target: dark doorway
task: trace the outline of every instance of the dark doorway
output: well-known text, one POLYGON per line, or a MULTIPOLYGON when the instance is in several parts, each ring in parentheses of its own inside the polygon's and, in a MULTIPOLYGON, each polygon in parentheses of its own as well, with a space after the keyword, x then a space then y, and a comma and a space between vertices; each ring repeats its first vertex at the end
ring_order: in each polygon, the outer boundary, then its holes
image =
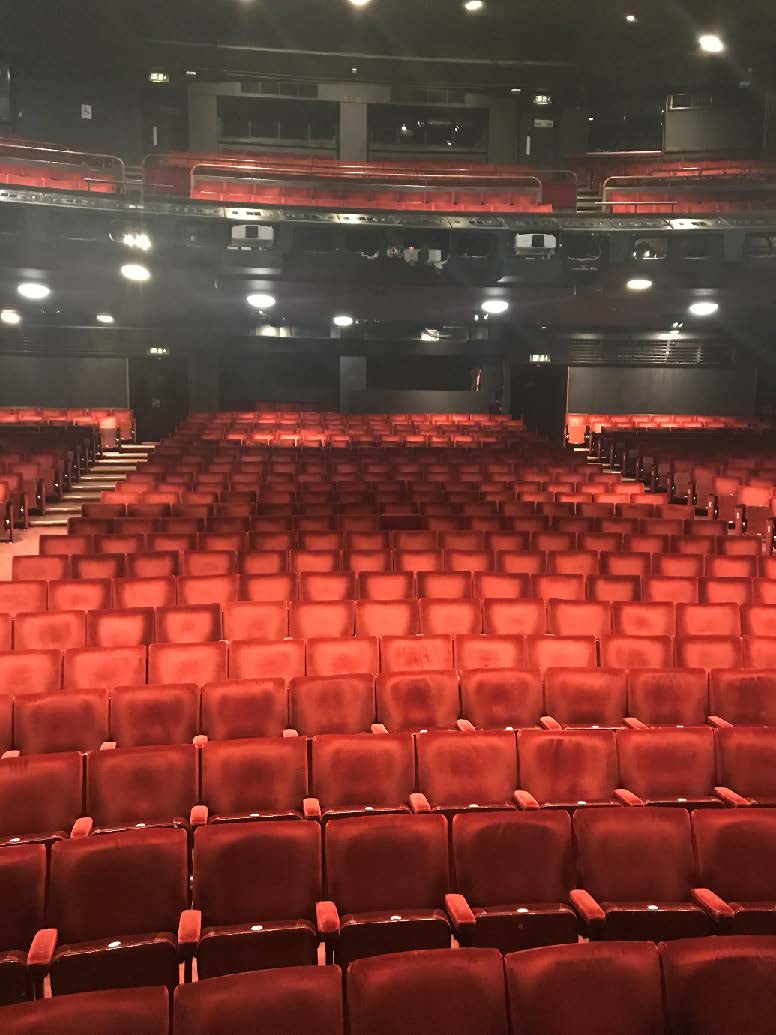
POLYGON ((511 410, 513 417, 524 419, 529 430, 539 432, 558 444, 562 442, 566 413, 568 370, 565 366, 546 364, 513 365, 511 375, 511 410))
POLYGON ((185 360, 166 357, 138 357, 129 359, 129 381, 130 403, 135 415, 138 439, 142 441, 158 441, 171 433, 188 412, 188 395, 187 364, 185 360))

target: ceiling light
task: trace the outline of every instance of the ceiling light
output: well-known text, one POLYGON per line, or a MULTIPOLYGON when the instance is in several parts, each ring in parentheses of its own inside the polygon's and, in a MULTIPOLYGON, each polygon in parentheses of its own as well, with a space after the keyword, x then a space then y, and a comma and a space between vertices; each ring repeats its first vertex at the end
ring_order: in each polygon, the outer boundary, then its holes
POLYGON ((510 93, 514 95, 520 94, 522 92, 521 88, 517 87, 513 87, 515 88, 511 88, 510 93))
POLYGON ((674 321, 672 324, 672 330, 681 330, 683 327, 683 323, 680 321, 674 321))
POLYGON ((719 303, 711 301, 703 301, 694 303, 689 306, 689 311, 693 316, 704 317, 711 316, 717 313, 719 309, 719 303))
POLYGON ((21 323, 21 316, 16 310, 10 309, 3 309, 0 313, 0 321, 8 325, 17 325, 21 323))
POLYGON ((628 280, 626 285, 629 290, 638 292, 642 291, 646 291, 652 288, 653 282, 647 278, 633 278, 628 280))
POLYGON ((367 5, 371 0, 350 0, 351 4, 356 7, 362 7, 367 5))
POLYGON ((631 24, 638 22, 637 15, 630 13, 625 15, 625 21, 631 24))
POLYGON ((480 11, 484 8, 484 0, 466 0, 464 7, 467 12, 472 13, 480 11))
POLYGON ((549 106, 552 102, 551 96, 544 94, 536 94, 534 97, 534 104, 538 106, 549 106))
POLYGON ((594 120, 594 116, 588 116, 588 122, 591 122, 591 124, 594 120))
POLYGON ((109 325, 114 323, 115 321, 114 317, 110 314, 106 313, 99 313, 96 317, 97 322, 102 324, 109 325))
POLYGON ((352 326, 354 322, 354 318, 352 316, 344 314, 335 315, 332 322, 338 327, 345 328, 352 326))
POLYGON ((134 282, 145 282, 150 279, 151 274, 147 267, 140 264, 128 263, 121 266, 120 271, 125 278, 134 282))
POLYGON ((122 237, 122 243, 127 247, 145 251, 149 251, 152 247, 152 241, 148 233, 141 231, 126 231, 122 237))
POLYGON ((358 67, 356 66, 352 66, 351 71, 354 75, 358 73, 358 67))
POLYGON ((37 282, 22 282, 17 289, 19 295, 26 299, 37 301, 45 299, 51 294, 50 289, 47 285, 37 282))
POLYGON ((506 300, 498 299, 491 299, 483 302, 481 308, 486 314, 499 315, 505 313, 509 308, 509 304, 506 300))
POLYGON ((710 33, 701 35, 698 39, 699 46, 702 52, 710 54, 719 54, 725 51, 726 47, 724 42, 719 35, 710 33))
POLYGON ((156 70, 149 73, 148 77, 148 81, 153 84, 167 84, 170 80, 169 74, 163 71, 156 70))
POLYGON ((189 78, 197 78, 198 74, 197 71, 193 70, 186 70, 185 75, 189 78))
POLYGON ((247 296, 247 300, 248 304, 257 309, 267 309, 272 307, 276 304, 276 300, 273 295, 264 293, 254 293, 247 296))

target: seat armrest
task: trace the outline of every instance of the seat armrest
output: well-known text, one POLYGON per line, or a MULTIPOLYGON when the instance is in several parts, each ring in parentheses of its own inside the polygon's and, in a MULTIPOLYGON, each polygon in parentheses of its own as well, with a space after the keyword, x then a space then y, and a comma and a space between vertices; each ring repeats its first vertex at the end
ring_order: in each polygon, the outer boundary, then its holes
POLYGON ((101 744, 100 749, 101 751, 106 750, 115 750, 117 747, 117 742, 113 741, 106 741, 101 744))
POLYGON ((693 888, 691 891, 691 898, 697 904, 706 912, 710 914, 715 920, 728 919, 732 918, 735 914, 731 906, 715 893, 707 888, 693 888))
POLYGON ((733 724, 721 717, 716 715, 710 715, 707 719, 708 724, 717 729, 728 728, 732 728, 733 724))
POLYGON ((540 805, 536 799, 527 791, 518 789, 514 791, 514 801, 521 810, 536 810, 540 809, 540 805))
POLYGON ((387 727, 382 723, 375 723, 371 724, 371 734, 387 734, 388 732, 387 727))
POLYGON ((636 794, 629 790, 624 788, 617 788, 614 792, 614 798, 621 804, 628 806, 642 806, 645 804, 643 800, 639 798, 636 794))
POLYGON ((207 805, 198 804, 193 806, 190 815, 190 827, 194 829, 199 826, 205 825, 208 823, 209 815, 209 809, 207 805))
POLYGON ((13 759, 19 758, 21 755, 21 751, 13 749, 6 750, 2 754, 2 760, 13 759))
POLYGON ((547 715, 540 717, 539 724, 542 728, 546 730, 559 731, 563 729, 562 724, 557 721, 554 717, 547 715))
POLYGON ((306 820, 320 820, 321 816, 321 808, 319 800, 314 797, 307 797, 303 799, 303 815, 306 820))
POLYGON ((417 792, 414 792, 410 794, 409 800, 410 808, 413 813, 428 813, 432 810, 430 804, 425 794, 417 792))
POLYGON ((624 725, 630 729, 646 729, 648 728, 646 724, 637 718, 628 716, 624 718, 624 725))
POLYGON ((49 971, 58 939, 58 930, 54 928, 45 928, 38 930, 33 938, 27 957, 27 967, 33 982, 41 982, 49 971))
POLYGON ((460 894, 445 894, 445 907, 454 927, 456 933, 467 930, 470 931, 476 924, 476 920, 472 911, 465 897, 460 894))
POLYGON ((91 834, 94 824, 93 818, 89 816, 84 816, 77 818, 71 830, 70 838, 81 838, 89 836, 91 834))
POLYGON ((299 736, 298 731, 292 728, 285 728, 282 733, 282 737, 286 739, 297 737, 299 736))
POLYGON ((752 804, 750 800, 744 797, 733 790, 725 786, 716 786, 714 789, 715 793, 727 806, 734 807, 748 807, 752 804))
POLYGON ((182 911, 180 916, 177 937, 179 954, 183 960, 192 958, 200 939, 202 923, 202 911, 195 909, 187 909, 182 911))
POLYGON ((194 736, 193 740, 193 744, 197 747, 201 747, 209 741, 208 736, 203 734, 199 734, 194 736))
POLYGON ((456 720, 457 731, 464 732, 475 732, 476 728, 469 720, 465 719, 460 719, 456 720))
POLYGON ((570 892, 570 902, 573 908, 580 916, 587 925, 599 925, 603 923, 605 919, 604 911, 590 893, 583 889, 575 889, 570 892))
POLYGON ((337 937, 340 932, 340 919, 336 904, 333 901, 323 900, 316 903, 316 924, 319 935, 325 940, 337 937))

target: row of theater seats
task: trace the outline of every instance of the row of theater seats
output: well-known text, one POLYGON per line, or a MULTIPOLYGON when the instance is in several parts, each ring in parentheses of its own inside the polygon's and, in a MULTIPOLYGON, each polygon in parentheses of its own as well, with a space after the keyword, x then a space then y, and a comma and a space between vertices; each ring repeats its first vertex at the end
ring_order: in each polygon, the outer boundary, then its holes
POLYGON ((587 445, 589 434, 599 434, 603 428, 613 429, 670 429, 745 430, 760 426, 760 422, 750 418, 744 418, 666 414, 585 414, 568 412, 566 418, 566 441, 571 445, 587 445))
POLYGON ((598 1035, 599 1031, 649 1035, 712 1032, 716 1035, 770 1035, 776 1002, 776 939, 766 936, 730 936, 661 943, 596 943, 531 949, 502 958, 488 949, 417 950, 353 962, 344 976, 337 967, 299 967, 218 978, 177 986, 172 1003, 165 987, 77 994, 3 1009, 0 1021, 8 1035, 78 1035, 85 1030, 122 1035, 208 1035, 253 1031, 260 1017, 263 1029, 281 1035, 386 1035, 419 1035, 435 1030, 451 1035, 598 1035))
MULTIPOLYGON (((776 805, 776 730, 772 727, 738 726, 713 730, 708 727, 610 730, 592 729, 461 732, 440 730, 417 733, 327 734, 310 739, 294 736, 157 745, 121 748, 108 743, 99 751, 26 755, 7 753, 0 762, 0 836, 4 845, 84 836, 124 828, 166 825, 183 827, 270 818, 320 820, 408 811, 418 814, 500 809, 523 811, 597 809, 603 806, 670 806, 680 810, 733 806, 742 811, 776 805)), ((111 701, 126 726, 136 714, 139 727, 130 735, 158 735, 160 726, 142 722, 150 713, 147 693, 138 706, 126 694, 111 701)), ((34 734, 46 736, 44 722, 34 734)))
POLYGON ((12 952, 0 963, 0 1003, 22 1000, 49 976, 54 997, 117 986, 178 985, 181 962, 188 982, 195 958, 200 980, 272 968, 316 965, 320 943, 326 947, 326 961, 347 968, 357 960, 401 951, 449 949, 452 943, 507 953, 549 945, 577 944, 581 935, 595 941, 665 941, 713 935, 776 935, 776 813, 700 810, 603 808, 526 814, 393 815, 339 819, 324 826, 275 820, 203 826, 195 830, 191 855, 185 830, 161 828, 108 832, 101 836, 58 840, 50 847, 35 843, 6 847, 0 854, 0 888, 18 902, 18 912, 2 914, 3 941, 12 952))
MULTIPOLYGON (((108 740, 122 747, 214 740, 414 729, 509 730, 541 726, 547 729, 591 728, 600 729, 680 727, 776 726, 776 670, 690 669, 592 670, 553 668, 543 672, 526 669, 478 669, 386 675, 294 676, 288 681, 270 677, 205 683, 201 689, 196 683, 141 684, 55 690, 20 684, 26 669, 8 667, 2 674, 7 683, 0 698, 0 751, 28 754, 95 750, 108 740)), ((21 655, 21 662, 31 671, 30 661, 51 660, 21 655)))

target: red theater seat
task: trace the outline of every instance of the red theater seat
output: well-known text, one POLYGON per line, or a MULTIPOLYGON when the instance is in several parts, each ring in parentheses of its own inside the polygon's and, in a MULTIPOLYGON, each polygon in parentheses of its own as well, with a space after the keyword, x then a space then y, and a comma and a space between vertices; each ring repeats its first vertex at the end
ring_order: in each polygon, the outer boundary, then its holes
POLYGON ((460 684, 463 716, 478 729, 517 729, 523 727, 537 726, 544 711, 544 696, 541 675, 537 672, 508 669, 493 669, 479 670, 474 669, 461 671, 460 684))
POLYGON ((676 632, 675 604, 663 602, 617 602, 612 607, 612 632, 622 636, 674 636, 676 632))
POLYGON ((139 989, 135 988, 66 995, 14 1006, 5 1010, 1 1016, 3 1026, 10 1035, 69 1035, 78 1035, 85 1030, 108 1031, 113 1035, 168 1035, 170 1014, 167 989, 163 987, 139 989))
POLYGON ((507 1035, 503 962, 498 950, 472 949, 465 952, 444 949, 395 954, 354 961, 348 971, 347 1008, 349 1031, 385 1035, 401 1032, 414 1035, 435 1030, 450 1035, 507 1035))
POLYGON ((739 671, 718 669, 710 672, 709 713, 723 724, 762 726, 776 726, 776 670, 739 671))
POLYGON ((154 619, 154 611, 150 608, 130 608, 86 612, 86 644, 91 647, 130 647, 150 644, 154 639, 155 626, 154 619))
POLYGON ((593 576, 588 580, 588 593, 590 600, 613 603, 622 602, 633 602, 641 600, 641 578, 637 575, 625 575, 619 576, 605 575, 593 576))
POLYGON ((481 604, 479 600, 457 600, 421 599, 419 603, 420 625, 421 633, 425 635, 458 634, 482 633, 482 619, 481 604))
POLYGON ((200 686, 212 682, 216 682, 227 678, 228 645, 224 640, 204 643, 159 643, 151 645, 148 649, 148 681, 152 683, 194 683, 200 686))
POLYGON ((177 581, 177 604, 186 605, 216 604, 222 606, 239 598, 240 594, 240 581, 238 575, 226 574, 179 577, 177 581))
POLYGON ((573 668, 550 668, 545 674, 546 715, 564 727, 618 728, 623 726, 627 710, 627 673, 623 670, 613 670, 609 669, 589 671, 573 668))
POLYGON ((349 674, 376 674, 379 669, 379 647, 376 637, 320 637, 306 640, 306 671, 309 676, 333 676, 349 674))
POLYGON ((701 726, 693 728, 630 729, 617 733, 617 747, 620 785, 635 793, 644 803, 660 805, 678 805, 688 809, 722 805, 714 790, 716 776, 714 734, 711 728, 701 726))
POLYGON ((632 669, 647 668, 671 668, 673 664, 673 642, 670 636, 622 636, 615 635, 601 639, 601 662, 604 667, 632 669))
POLYGON ((254 602, 284 602, 296 600, 296 577, 287 573, 281 572, 276 574, 242 575, 240 582, 239 594, 242 600, 254 602))
POLYGON ((749 804, 772 807, 776 805, 776 729, 768 727, 744 727, 722 728, 716 732, 718 794, 728 803, 739 805, 749 804))
POLYGON ((0 613, 13 617, 19 612, 33 612, 46 610, 47 602, 47 583, 43 581, 0 581, 0 613))
POLYGON ((146 579, 151 578, 165 578, 180 574, 179 554, 175 551, 157 551, 150 553, 127 554, 125 560, 125 573, 128 578, 146 579))
POLYGON ((707 635, 705 636, 677 636, 675 640, 675 655, 677 667, 686 668, 736 668, 742 666, 742 642, 740 636, 727 636, 707 635))
POLYGON ((703 669, 645 669, 631 671, 628 676, 628 715, 648 726, 701 726, 705 724, 709 709, 709 698, 707 686, 707 672, 703 669))
POLYGON ((356 632, 358 636, 409 636, 419 633, 419 621, 417 601, 408 599, 386 600, 369 600, 357 601, 355 614, 356 632))
POLYGON ((684 809, 636 808, 577 809, 573 822, 579 869, 579 890, 572 893, 572 900, 582 916, 588 934, 592 939, 657 941, 713 934, 714 930, 712 914, 699 904, 695 894, 697 886, 689 814, 684 809))
POLYGON ((65 579, 69 576, 69 557, 60 555, 48 556, 15 555, 12 559, 12 580, 17 581, 51 581, 65 579))
POLYGON ((547 605, 547 631, 552 634, 559 635, 593 636, 597 639, 612 632, 611 604, 602 602, 584 602, 557 600, 550 600, 547 605))
POLYGON ((684 603, 698 604, 699 600, 698 580, 693 578, 652 576, 644 579, 643 584, 642 598, 646 601, 659 602, 659 601, 677 604, 684 603))
POLYGON ((99 610, 111 608, 112 583, 107 580, 93 580, 75 579, 54 581, 49 584, 48 595, 48 607, 50 611, 60 611, 67 610, 80 611, 99 610))
POLYGON ((19 613, 14 620, 14 640, 17 650, 45 650, 49 649, 64 650, 85 646, 85 614, 81 611, 59 611, 57 612, 19 613))
POLYGON ((194 834, 193 873, 193 904, 202 914, 202 930, 197 949, 198 974, 201 979, 267 968, 315 965, 317 958, 316 904, 321 897, 321 833, 318 824, 271 821, 259 823, 220 824, 199 827, 194 834))
POLYGON ((141 646, 129 647, 105 648, 100 647, 71 650, 66 651, 64 657, 64 674, 63 685, 66 690, 75 689, 104 688, 111 689, 120 683, 142 684, 146 682, 146 646, 141 646))
POLYGON ((474 578, 473 591, 474 596, 483 600, 488 599, 497 599, 516 600, 525 599, 530 593, 530 579, 529 575, 492 573, 476 573, 474 578))
POLYGON ((350 733, 369 732, 375 718, 374 677, 368 674, 356 674, 321 677, 297 677, 291 681, 289 693, 290 724, 301 736, 313 736, 329 733, 350 733))
MULTIPOLYGON (((113 584, 113 606, 120 609, 135 608, 155 608, 175 605, 177 597, 176 590, 176 580, 174 576, 154 578, 136 578, 132 577, 115 580, 113 584)), ((104 607, 110 607, 109 603, 104 607)))
POLYGON ((372 813, 408 811, 410 798, 416 786, 416 769, 413 737, 408 733, 374 735, 370 734, 316 736, 312 742, 312 771, 313 791, 319 803, 323 820, 345 815, 368 815, 372 813))
POLYGON ((497 809, 514 807, 514 792, 517 786, 517 772, 515 739, 511 732, 503 730, 461 733, 442 731, 426 733, 416 737, 419 790, 425 795, 433 810, 448 813, 477 808, 497 809))
POLYGON ((141 746, 190 743, 199 731, 200 696, 198 687, 193 684, 166 684, 161 686, 121 686, 114 689, 111 694, 110 723, 111 737, 121 748, 141 746))
POLYGON ((376 707, 377 721, 391 731, 430 729, 455 729, 460 713, 460 705, 457 674, 454 670, 398 671, 378 676, 376 683, 376 707))
POLYGON ((225 681, 203 685, 201 696, 201 732, 211 740, 223 740, 281 736, 288 725, 288 697, 284 680, 279 678, 268 678, 225 681))
POLYGON ((5 845, 23 842, 48 841, 67 837, 82 811, 82 760, 76 752, 15 757, 0 759, 0 843, 5 845))
POLYGON ((133 830, 101 837, 78 838, 60 842, 52 850, 49 912, 52 926, 57 930, 57 946, 51 966, 51 984, 55 996, 110 987, 177 986, 180 951, 177 937, 182 914, 188 905, 187 833, 180 830, 133 830))
POLYGON ((614 803, 617 784, 617 769, 614 733, 610 731, 588 730, 552 731, 523 729, 518 732, 519 786, 517 801, 521 809, 535 809, 539 807, 553 807, 574 808, 581 805, 605 805, 614 803))
POLYGON ((506 976, 513 1032, 523 1035, 562 1035, 572 1031, 577 1035, 597 1035, 602 1032, 627 1032, 631 1035, 654 1035, 665 1030, 660 964, 657 947, 647 942, 590 943, 543 948, 510 956, 505 960, 506 976))
POLYGON ((229 675, 233 680, 280 678, 287 684, 292 677, 305 675, 305 641, 288 639, 276 641, 249 640, 245 641, 232 641, 230 646, 229 675))
POLYGON ((454 643, 455 667, 460 671, 470 669, 520 669, 524 663, 524 644, 521 636, 475 634, 473 635, 455 635, 454 643))
POLYGON ((110 704, 106 690, 90 690, 35 694, 25 694, 15 698, 13 710, 13 744, 24 755, 64 752, 98 750, 103 742, 109 739, 108 709, 110 704))
POLYGON ((198 810, 200 821, 208 817, 210 822, 218 822, 250 819, 301 818, 304 799, 308 792, 307 765, 307 741, 301 737, 211 741, 203 745, 201 753, 202 800, 205 808, 198 810))
POLYGON ((453 656, 452 637, 448 635, 428 635, 423 637, 401 636, 383 636, 381 644, 381 669, 383 673, 407 671, 419 671, 453 669, 453 656))
MULTIPOLYGON (((596 668, 597 664, 596 641, 593 636, 526 636, 526 663, 529 668, 543 670, 556 667, 596 668)), ((624 667, 615 665, 607 665, 607 667, 624 667)))
POLYGON ((300 574, 298 583, 299 601, 331 602, 336 601, 353 601, 356 596, 356 582, 355 577, 351 572, 335 573, 314 573, 309 572, 300 574))
MULTIPOLYGON (((46 895, 46 847, 42 844, 4 846, 0 852, 0 895, 5 904, 0 921, 0 1006, 20 1002, 28 998, 30 987, 27 966, 28 955, 38 930, 44 927, 44 910, 46 895)), ((10 1031, 1 1013, 0 1023, 5 1031, 10 1031)))
POLYGON ((350 637, 354 636, 355 616, 355 604, 351 601, 344 600, 328 602, 292 601, 289 610, 289 627, 291 636, 306 639, 316 637, 350 637))
POLYGON ((342 818, 325 826, 326 896, 338 917, 336 929, 328 938, 329 950, 336 962, 344 966, 359 958, 391 952, 449 947, 451 931, 444 905, 448 884, 447 821, 443 816, 390 814, 361 818, 342 818))
POLYGON ((196 606, 163 607, 156 610, 155 628, 156 627, 155 641, 159 643, 196 644, 219 640, 221 636, 221 612, 219 606, 214 604, 205 604, 196 606))

